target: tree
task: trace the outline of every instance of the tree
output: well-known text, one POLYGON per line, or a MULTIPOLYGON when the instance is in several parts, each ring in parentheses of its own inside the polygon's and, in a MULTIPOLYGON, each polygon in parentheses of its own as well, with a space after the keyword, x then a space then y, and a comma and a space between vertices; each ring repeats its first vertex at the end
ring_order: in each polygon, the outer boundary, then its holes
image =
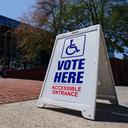
POLYGON ((105 33, 105 37, 108 50, 112 50, 117 52, 126 53, 128 52, 127 45, 128 47, 128 41, 127 43, 128 37, 128 12, 128 4, 124 4, 122 1, 114 1, 114 0, 110 2, 111 1, 105 0, 83 0, 85 7, 85 9, 83 10, 87 11, 90 18, 90 24, 101 24, 104 32, 105 33))
POLYGON ((101 24, 103 28, 105 35, 106 43, 107 41, 108 50, 111 49, 121 52, 124 52, 124 46, 127 46, 127 23, 127 11, 122 4, 116 4, 107 0, 38 0, 31 13, 29 13, 29 16, 22 17, 22 20, 31 25, 31 26, 26 25, 22 25, 17 29, 19 32, 20 40, 19 47, 26 58, 38 58, 42 53, 42 51, 51 51, 54 43, 54 40, 57 34, 74 30, 87 27, 88 26, 96 24, 101 24), (119 12, 124 12, 125 15, 123 15, 119 12))
POLYGON ((37 62, 35 61, 41 57, 41 54, 48 53, 52 48, 51 42, 53 42, 52 34, 48 32, 32 26, 29 26, 25 24, 21 24, 15 31, 15 36, 19 38, 17 38, 18 42, 18 50, 19 48, 21 58, 19 58, 23 61, 26 61, 31 62, 33 60, 36 64, 37 62), (48 36, 50 38, 45 38, 48 36))
POLYGON ((53 35, 54 40, 56 36, 56 35, 62 32, 62 27, 63 29, 62 22, 63 18, 65 14, 66 2, 65 0, 38 0, 34 10, 32 14, 32 20, 35 21, 36 26, 37 26, 42 29, 44 29, 52 33, 53 35))
MULTIPOLYGON (((16 29, 15 33, 17 36, 19 41, 18 46, 19 49, 22 54, 22 60, 32 60, 36 62, 37 62, 43 58, 40 57, 44 55, 42 54, 46 54, 49 55, 52 49, 56 35, 62 32, 62 19, 65 12, 65 1, 63 0, 38 0, 36 5, 34 7, 33 11, 26 15, 25 13, 21 18, 20 18, 23 23, 16 29)), ((47 58, 49 58, 48 56, 47 58)))
POLYGON ((128 6, 126 5, 117 5, 112 8, 111 13, 108 18, 107 20, 106 18, 107 23, 105 27, 105 31, 107 44, 108 48, 112 48, 114 52, 115 51, 123 53, 127 53, 128 51, 127 47, 128 45, 128 12, 127 14, 128 10, 128 6))

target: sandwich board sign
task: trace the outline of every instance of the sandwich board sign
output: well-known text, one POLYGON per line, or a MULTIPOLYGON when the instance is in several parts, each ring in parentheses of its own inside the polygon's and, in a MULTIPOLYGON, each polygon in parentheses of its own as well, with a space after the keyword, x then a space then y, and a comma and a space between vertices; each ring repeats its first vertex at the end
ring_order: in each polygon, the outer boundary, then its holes
POLYGON ((113 103, 118 104, 118 103, 114 86, 114 83, 110 66, 108 58, 102 29, 100 25, 95 25, 90 27, 63 34, 57 35, 54 46, 49 64, 42 88, 37 105, 38 107, 42 107, 46 104, 50 104, 70 109, 81 111, 83 117, 94 120, 95 118, 96 98, 104 99, 109 100, 113 103))

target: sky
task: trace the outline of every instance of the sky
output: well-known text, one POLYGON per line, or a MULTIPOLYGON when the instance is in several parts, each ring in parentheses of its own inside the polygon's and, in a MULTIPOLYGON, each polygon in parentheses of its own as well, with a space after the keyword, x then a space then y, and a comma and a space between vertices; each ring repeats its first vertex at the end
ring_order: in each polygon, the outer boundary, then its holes
POLYGON ((19 17, 23 15, 23 14, 29 11, 36 2, 36 0, 0 0, 0 15, 1 15, 17 20, 19 20, 18 16, 19 17))

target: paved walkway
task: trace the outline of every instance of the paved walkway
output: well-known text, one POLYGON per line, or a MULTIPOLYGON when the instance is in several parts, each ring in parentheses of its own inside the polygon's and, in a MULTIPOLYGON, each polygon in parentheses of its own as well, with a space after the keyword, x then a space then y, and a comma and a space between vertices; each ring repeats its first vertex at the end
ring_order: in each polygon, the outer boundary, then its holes
POLYGON ((0 104, 7 103, 16 102, 28 100, 37 99, 39 95, 42 85, 42 81, 29 80, 17 79, 9 79, 11 78, 7 79, 9 78, 6 79, 0 78, 0 104))
MULTIPOLYGON (((109 104, 101 103, 97 103, 96 112, 96 117, 95 121, 88 120, 83 118, 80 112, 63 108, 53 106, 49 105, 46 105, 44 109, 38 108, 37 109, 36 103, 37 105, 37 100, 28 101, 15 103, 7 104, 1 104, 0 107, 0 128, 128 128, 128 87, 116 87, 116 90, 119 101, 120 106, 117 106, 109 104)), ((24 80, 12 79, 2 79, 1 77, 0 82, 0 99, 1 103, 5 103, 14 102, 32 99, 37 98, 39 94, 42 85, 41 81, 24 80)))
POLYGON ((123 106, 115 107, 110 105, 110 106, 106 104, 98 104, 99 112, 97 110, 96 115, 96 119, 95 121, 91 121, 83 118, 81 115, 81 113, 77 111, 60 108, 48 105, 46 105, 44 109, 38 108, 36 107, 37 101, 38 100, 31 100, 33 101, 28 101, 16 103, 0 105, 0 128, 128 128, 128 108, 123 106))

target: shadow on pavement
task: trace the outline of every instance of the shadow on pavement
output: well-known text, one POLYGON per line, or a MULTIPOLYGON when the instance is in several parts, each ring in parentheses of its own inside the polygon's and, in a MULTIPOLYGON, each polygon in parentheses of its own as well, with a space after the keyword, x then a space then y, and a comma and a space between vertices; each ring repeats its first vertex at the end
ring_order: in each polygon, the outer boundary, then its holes
POLYGON ((79 111, 69 109, 65 108, 54 108, 50 107, 46 107, 42 109, 44 109, 52 110, 53 111, 60 112, 66 114, 72 115, 75 116, 82 117, 81 112, 79 111))
POLYGON ((96 116, 95 120, 97 121, 112 122, 113 122, 128 123, 128 107, 118 105, 117 107, 117 105, 109 104, 101 103, 97 103, 96 110, 96 116))
MULTIPOLYGON (((128 108, 124 106, 118 106, 110 104, 101 103, 97 103, 96 108, 96 116, 95 121, 110 122, 124 123, 128 123, 128 108)), ((58 108, 46 107, 43 109, 48 109, 54 111, 60 112, 65 114, 69 114, 75 116, 82 117, 81 112, 79 111, 72 110, 64 108, 58 108)))

